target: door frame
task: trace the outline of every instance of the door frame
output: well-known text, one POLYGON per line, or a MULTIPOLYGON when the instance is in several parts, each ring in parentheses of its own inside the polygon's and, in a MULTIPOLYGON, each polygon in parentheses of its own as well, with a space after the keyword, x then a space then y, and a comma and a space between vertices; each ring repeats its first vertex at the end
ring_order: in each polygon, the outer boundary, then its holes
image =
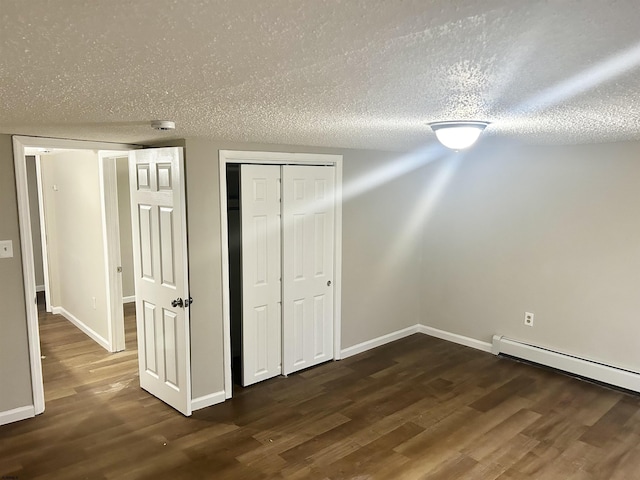
POLYGON ((224 371, 224 383, 225 399, 232 398, 232 362, 231 339, 229 263, 226 170, 228 164, 302 165, 316 165, 335 166, 335 171, 334 262, 334 332, 333 359, 338 361, 341 357, 341 317, 342 257, 342 170, 343 156, 334 154, 288 153, 278 152, 249 151, 219 150, 219 176, 221 235, 222 291, 223 339, 224 371))
POLYGON ((122 284, 122 262, 121 257, 117 173, 116 163, 118 158, 126 157, 128 160, 128 152, 112 150, 99 150, 98 155, 99 174, 100 180, 101 208, 104 248, 104 253, 107 293, 108 339, 111 353, 125 350, 125 337, 122 284))
POLYGON ((47 241, 47 231, 45 222, 44 201, 41 166, 41 155, 35 155, 36 173, 36 185, 38 198, 39 216, 38 221, 40 225, 42 253, 41 251, 43 274, 43 279, 44 287, 46 312, 51 313, 52 311, 50 286, 49 283, 49 267, 47 241))
POLYGON ((20 238, 26 310, 33 404, 34 409, 33 415, 41 414, 45 410, 44 391, 39 331, 38 326, 38 312, 36 302, 36 294, 34 258, 30 217, 25 149, 31 148, 40 149, 55 148, 78 150, 95 150, 128 151, 140 148, 140 146, 126 144, 50 138, 44 137, 12 136, 16 184, 20 238))

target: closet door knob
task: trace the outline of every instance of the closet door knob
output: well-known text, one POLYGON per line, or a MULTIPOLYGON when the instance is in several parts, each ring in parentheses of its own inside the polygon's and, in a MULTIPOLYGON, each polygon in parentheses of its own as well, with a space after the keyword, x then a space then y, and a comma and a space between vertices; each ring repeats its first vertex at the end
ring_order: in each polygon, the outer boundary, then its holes
POLYGON ((332 282, 330 280, 328 281, 327 282, 327 286, 331 286, 332 282))

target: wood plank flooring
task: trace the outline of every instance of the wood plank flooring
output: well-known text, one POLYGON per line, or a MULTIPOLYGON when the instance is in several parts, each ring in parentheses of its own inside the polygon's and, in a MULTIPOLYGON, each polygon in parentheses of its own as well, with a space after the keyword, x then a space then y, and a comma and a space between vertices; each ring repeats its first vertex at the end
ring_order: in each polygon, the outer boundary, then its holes
POLYGON ((514 479, 611 480, 640 478, 640 398, 630 395, 419 334, 339 362, 331 362, 287 378, 277 378, 245 389, 237 388, 232 401, 196 412, 187 419, 138 387, 134 313, 130 305, 126 310, 127 351, 110 355, 61 317, 42 314, 41 328, 46 401, 46 413, 35 418, 0 427, 0 476, 4 479, 317 479, 514 479))

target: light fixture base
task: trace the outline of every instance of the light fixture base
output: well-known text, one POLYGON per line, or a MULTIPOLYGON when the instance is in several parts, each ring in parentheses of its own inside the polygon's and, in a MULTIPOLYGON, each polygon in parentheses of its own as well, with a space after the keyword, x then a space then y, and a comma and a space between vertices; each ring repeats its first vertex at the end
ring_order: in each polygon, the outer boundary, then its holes
POLYGON ((453 150, 463 150, 472 146, 477 140, 482 132, 489 124, 489 122, 483 121, 467 120, 469 121, 444 121, 429 123, 429 125, 442 145, 453 150))

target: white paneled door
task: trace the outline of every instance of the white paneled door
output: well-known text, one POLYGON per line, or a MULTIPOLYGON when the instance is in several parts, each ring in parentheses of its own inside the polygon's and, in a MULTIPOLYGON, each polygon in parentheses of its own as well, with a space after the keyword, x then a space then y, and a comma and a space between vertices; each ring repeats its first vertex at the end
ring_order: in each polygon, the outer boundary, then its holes
POLYGON ((139 369, 141 387, 184 414, 191 415, 189 297, 186 231, 185 198, 183 172, 183 152, 181 148, 160 148, 130 151, 130 172, 134 258, 139 369))
POLYGON ((246 386, 279 375, 281 371, 281 338, 282 334, 281 289, 281 167, 277 165, 241 165, 241 218, 242 240, 242 280, 243 284, 242 307, 242 385, 246 386))
POLYGON ((334 214, 335 206, 334 184, 335 168, 327 166, 296 166, 282 166, 283 197, 282 201, 283 235, 283 373, 287 374, 316 365, 334 358, 333 335, 334 214))

